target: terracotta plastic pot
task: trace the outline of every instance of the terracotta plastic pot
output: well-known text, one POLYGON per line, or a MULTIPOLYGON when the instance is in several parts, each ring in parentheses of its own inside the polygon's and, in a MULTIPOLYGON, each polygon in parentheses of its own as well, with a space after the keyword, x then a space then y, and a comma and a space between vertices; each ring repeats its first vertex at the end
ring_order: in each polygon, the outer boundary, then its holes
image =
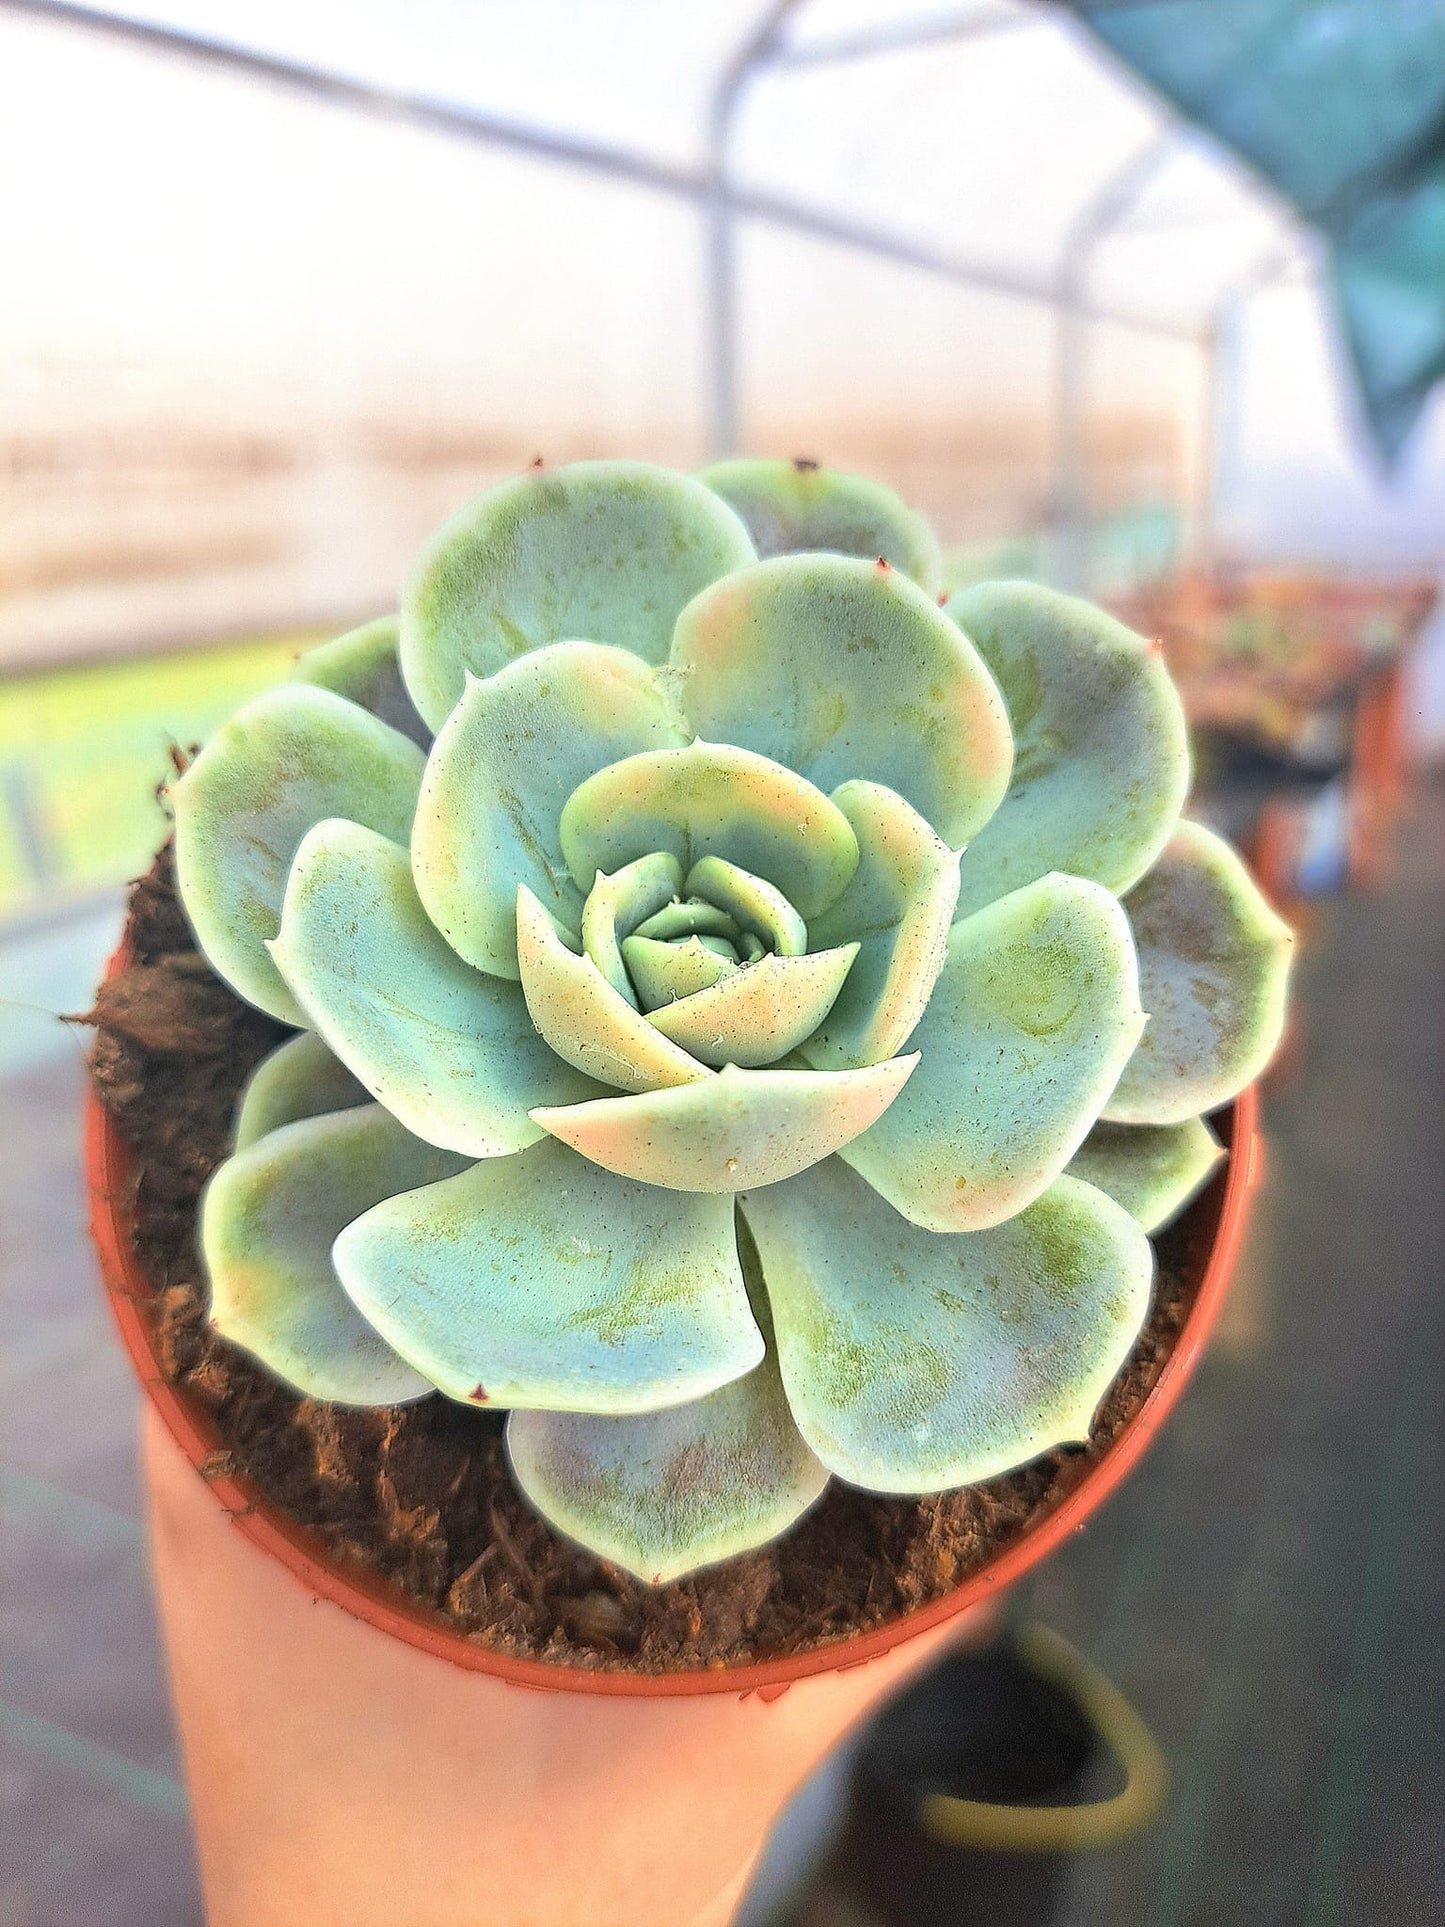
POLYGON ((152 1290, 133 1248, 134 1159, 114 1122, 92 1093, 84 1127, 92 1236, 121 1337, 160 1419, 244 1538, 286 1566, 315 1598, 329 1600, 380 1631, 455 1665, 529 1688, 597 1696, 674 1697, 732 1693, 774 1700, 795 1681, 863 1664, 990 1601, 1078 1529, 1136 1464, 1183 1390, 1215 1322, 1235 1261, 1261 1162, 1256 1099, 1251 1088, 1213 1122, 1232 1153, 1218 1178, 1190 1209, 1209 1220, 1210 1254, 1177 1344, 1146 1399, 1107 1449, 1056 1507, 946 1595, 877 1628, 812 1651, 739 1667, 648 1675, 624 1671, 589 1671, 497 1653, 459 1633, 437 1613, 351 1566, 339 1566, 317 1538, 278 1507, 244 1472, 232 1471, 223 1440, 203 1406, 162 1376, 150 1310, 152 1290))

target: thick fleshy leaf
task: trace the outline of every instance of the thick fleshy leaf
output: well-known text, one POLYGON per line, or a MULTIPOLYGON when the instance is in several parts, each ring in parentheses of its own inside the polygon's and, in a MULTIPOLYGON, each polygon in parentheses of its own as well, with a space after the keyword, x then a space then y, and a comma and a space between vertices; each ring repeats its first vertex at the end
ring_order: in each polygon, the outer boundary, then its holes
POLYGON ((426 544, 402 597, 401 662, 408 689, 421 715, 437 730, 463 693, 465 672, 487 677, 526 651, 576 637, 618 645, 651 662, 664 661, 676 615, 695 594, 714 579, 755 559, 745 527, 733 511, 699 481, 635 461, 594 461, 530 473, 487 491, 456 514, 426 544))
POLYGON ((589 956, 580 956, 570 950, 535 897, 522 885, 518 895, 517 928, 523 994, 534 1024, 550 1048, 572 1065, 605 1083, 630 1091, 648 1091, 707 1078, 705 1067, 668 1039, 615 990, 589 956))
POLYGON ((974 647, 923 591, 893 569, 837 556, 780 557, 716 582, 682 612, 673 643, 672 662, 684 672, 681 699, 694 728, 707 739, 738 744, 796 770, 826 791, 858 777, 885 784, 909 801, 950 845, 962 844, 984 827, 1008 788, 1013 745, 1002 698, 974 647))
POLYGON ((619 932, 625 937, 651 916, 674 903, 683 886, 682 867, 675 857, 659 852, 642 857, 611 875, 598 875, 587 895, 581 918, 581 933, 585 951, 614 989, 635 1008, 638 1001, 622 958, 619 932))
POLYGON ((383 616, 303 653, 293 667, 292 679, 328 689, 363 708, 426 749, 432 741, 432 733, 417 712, 402 681, 398 657, 399 623, 395 616, 383 616))
POLYGON ((830 1154, 872 1124, 896 1098, 918 1061, 913 1055, 862 1070, 835 1072, 725 1068, 707 1081, 646 1095, 558 1107, 539 1107, 532 1116, 549 1132, 608 1169, 650 1184, 680 1191, 722 1193, 777 1182, 830 1154))
POLYGON ((1065 1167, 1095 1122, 1143 1028, 1132 939, 1121 906, 1105 889, 1076 877, 1051 875, 953 927, 945 961, 922 1020, 908 1041, 923 1061, 902 1096, 873 1128, 845 1147, 843 1155, 898 1212, 934 1232, 982 1230, 1016 1214, 1044 1192, 1065 1167))
POLYGON ((663 1034, 706 1064, 757 1067, 778 1062, 810 1037, 830 1011, 859 952, 856 943, 803 956, 770 955, 681 1000, 654 1008, 649 1021, 663 1034))
POLYGON ((337 1271, 360 1309, 404 1356, 452 1398, 503 1407, 620 1413, 647 1411, 701 1397, 751 1370, 764 1356, 764 1341, 753 1319, 738 1257, 730 1199, 670 1194, 618 1178, 549 1141, 512 1157, 480 1163, 456 1178, 387 1202, 346 1228, 335 1245, 337 1271))
POLYGON ((339 1283, 331 1258, 332 1243, 345 1226, 385 1198, 455 1175, 465 1160, 414 1138, 380 1106, 371 1105, 285 1124, 218 1168, 203 1199, 201 1241, 211 1285, 211 1318, 221 1334, 250 1351, 277 1374, 308 1396, 344 1403, 386 1405, 425 1396, 433 1387, 396 1353, 358 1311, 339 1283))
POLYGON ((217 972, 249 1001, 280 1020, 299 1025, 306 1019, 269 955, 266 944, 278 931, 287 878, 295 851, 308 830, 324 819, 343 815, 401 843, 409 836, 424 760, 416 744, 331 691, 292 683, 267 691, 246 705, 214 735, 170 792, 175 814, 177 886, 200 947, 217 972))
POLYGON ((667 1410, 628 1418, 519 1411, 507 1420, 507 1444, 513 1475, 526 1497, 557 1530, 646 1581, 657 1585, 769 1542, 791 1526, 821 1496, 829 1477, 793 1424, 775 1362, 771 1357, 745 1376, 703 1399, 667 1410))
POLYGON ((1144 1232, 1123 1209, 1094 1188, 1063 1177, 1026 1210, 990 1230, 941 1235, 907 1223, 836 1158, 784 1184, 745 1197, 742 1207, 761 1254, 776 1330, 780 1366, 794 1420, 821 1462, 848 1482, 879 1492, 927 1494, 992 1478, 1062 1443, 1085 1441, 1093 1413, 1128 1355, 1147 1311, 1154 1259, 1144 1232))
POLYGON ((370 1091, 419 1137, 483 1159, 514 1152, 542 1135, 528 1114, 534 1105, 598 1095, 603 1088, 560 1060, 537 1035, 518 986, 473 970, 452 951, 429 922, 416 895, 406 851, 356 824, 338 820, 317 825, 296 855, 274 954, 290 987, 324 1040, 370 1091))
POLYGON ((598 871, 609 872, 653 850, 676 855, 687 873, 702 856, 716 854, 775 883, 803 918, 813 917, 841 895, 857 865, 857 841, 847 819, 813 784, 777 763, 740 747, 698 741, 683 749, 660 749, 611 763, 574 789, 561 814, 561 847, 577 885, 588 889, 598 871))
POLYGON ((1278 1045, 1285 1019, 1293 933, 1270 907, 1232 846, 1200 824, 1182 821, 1161 859, 1125 901, 1138 950, 1141 993, 1151 1019, 1107 1106, 1105 1116, 1124 1123, 1172 1124, 1223 1105, 1262 1072, 1278 1045))
POLYGON ((497 976, 517 977, 515 913, 517 887, 524 883, 564 927, 577 934, 592 873, 574 883, 568 872, 557 830, 564 804, 578 785, 608 764, 688 740, 648 665, 626 651, 587 642, 566 642, 533 652, 485 681, 471 680, 431 752, 417 805, 411 852, 418 892, 434 924, 466 961, 497 976))
POLYGON ((808 949, 808 931, 803 919, 781 891, 766 881, 717 856, 706 856, 694 865, 683 884, 689 898, 702 898, 728 913, 740 929, 756 935, 765 948, 782 957, 801 955, 808 949))
POLYGON ((648 939, 671 941, 693 935, 719 935, 734 944, 742 937, 736 921, 730 914, 712 904, 689 900, 669 904, 638 925, 634 934, 648 939))
POLYGON ((823 468, 814 461, 738 458, 711 465, 698 477, 728 502, 745 522, 760 558, 805 551, 827 551, 874 561, 882 557, 932 595, 940 590, 942 569, 938 542, 929 522, 884 485, 868 479, 823 468))
POLYGON ((368 1101, 370 1094, 315 1033, 303 1032, 281 1044, 257 1065, 244 1087, 238 1109, 233 1146, 238 1153, 279 1127, 304 1118, 345 1110, 368 1101))
POLYGON ((1202 1117, 1164 1126, 1137 1126, 1102 1122, 1095 1126, 1068 1167, 1068 1174, 1094 1186, 1118 1202, 1150 1234, 1167 1226, 1204 1186, 1225 1154, 1223 1146, 1202 1117))
POLYGON ((1025 581, 976 584, 952 597, 945 610, 977 646, 1004 696, 1016 744, 1013 771, 1005 800, 963 853, 959 915, 966 915, 1054 870, 1090 878, 1119 894, 1142 877, 1168 840, 1189 785, 1189 754, 1182 704, 1157 647, 1089 603, 1025 581))
POLYGON ((738 971, 738 961, 731 945, 719 937, 693 936, 679 942, 664 942, 635 935, 624 940, 623 955, 642 1009, 649 1013, 708 988, 738 971))
POLYGON ((898 1051, 919 1023, 944 960, 958 889, 958 857, 901 797, 881 785, 857 780, 834 791, 832 798, 853 826, 860 848, 860 864, 845 894, 812 927, 814 944, 860 940, 860 953, 838 999, 804 1054, 819 1068, 842 1068, 880 1061, 898 1051))

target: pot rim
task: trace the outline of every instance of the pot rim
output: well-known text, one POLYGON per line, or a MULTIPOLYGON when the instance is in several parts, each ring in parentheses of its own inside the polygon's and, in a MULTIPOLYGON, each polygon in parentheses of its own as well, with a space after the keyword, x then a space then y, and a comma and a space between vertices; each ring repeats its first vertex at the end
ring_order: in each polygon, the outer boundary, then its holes
MULTIPOLYGON (((1094 1464, 1054 1508, 946 1594, 867 1631, 770 1661, 651 1674, 604 1668, 593 1670, 501 1653, 457 1631, 440 1613, 408 1598, 379 1575, 337 1562, 317 1536, 290 1516, 234 1465, 216 1424, 202 1406, 163 1376, 147 1309, 155 1292, 134 1251, 132 1236, 138 1160, 91 1085, 86 1096, 83 1162, 89 1197, 89 1229, 123 1346, 162 1421, 244 1537, 286 1566, 309 1590, 377 1629, 440 1659, 531 1689, 631 1697, 683 1697, 726 1692, 772 1700, 797 1680, 863 1665, 924 1632, 997 1596, 1078 1529, 1137 1463, 1177 1401, 1212 1333, 1235 1263, 1262 1165, 1256 1086, 1248 1087, 1212 1120, 1230 1149, 1221 1173, 1192 1208, 1217 1209, 1213 1240, 1197 1293, 1169 1357, 1139 1407, 1094 1464)), ((122 968, 128 947, 124 940, 108 964, 107 977, 122 968)))

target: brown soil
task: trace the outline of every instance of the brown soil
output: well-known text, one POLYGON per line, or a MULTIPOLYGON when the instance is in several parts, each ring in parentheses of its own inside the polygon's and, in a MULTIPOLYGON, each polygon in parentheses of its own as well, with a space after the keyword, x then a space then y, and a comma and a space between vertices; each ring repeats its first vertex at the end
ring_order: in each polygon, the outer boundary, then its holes
POLYGON ((1153 1310, 1126 1368, 1102 1406, 1088 1447, 1058 1450, 1014 1474, 923 1501, 874 1497, 833 1483, 817 1506, 778 1543, 656 1590, 555 1536, 513 1488, 505 1462, 501 1419, 435 1396, 406 1407, 358 1411, 301 1398, 207 1327, 206 1290, 196 1248, 196 1200, 208 1175, 227 1153, 237 1094, 250 1069, 287 1032, 237 999, 200 958, 175 900, 168 852, 133 890, 128 931, 133 962, 96 996, 95 1087, 138 1157, 135 1252, 153 1287, 156 1346, 166 1374, 210 1413, 238 1467, 339 1556, 360 1561, 491 1648, 577 1666, 657 1671, 749 1663, 797 1652, 876 1626, 947 1591, 1061 1500, 1137 1408, 1173 1347, 1206 1260, 1213 1213, 1194 1208, 1156 1242, 1159 1264, 1153 1310))

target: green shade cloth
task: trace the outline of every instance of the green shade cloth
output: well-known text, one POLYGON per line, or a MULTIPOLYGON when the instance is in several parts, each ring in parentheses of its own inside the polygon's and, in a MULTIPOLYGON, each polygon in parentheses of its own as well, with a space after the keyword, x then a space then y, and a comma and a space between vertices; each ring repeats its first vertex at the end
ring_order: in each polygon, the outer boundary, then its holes
POLYGON ((1335 293, 1373 436, 1388 461, 1402 450, 1432 387, 1445 373, 1445 0, 1071 0, 1067 2, 1100 40, 1196 124, 1207 129, 1281 192, 1330 245, 1335 293))

